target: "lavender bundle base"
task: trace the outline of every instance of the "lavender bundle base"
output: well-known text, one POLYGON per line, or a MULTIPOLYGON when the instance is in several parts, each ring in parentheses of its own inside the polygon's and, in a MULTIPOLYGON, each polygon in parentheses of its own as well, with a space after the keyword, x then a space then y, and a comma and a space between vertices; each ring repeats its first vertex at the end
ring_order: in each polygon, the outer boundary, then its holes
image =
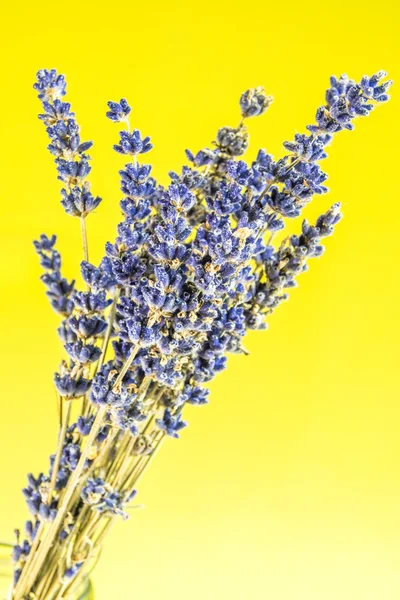
POLYGON ((390 81, 382 82, 384 71, 355 83, 346 77, 332 78, 325 105, 318 108, 315 123, 283 145, 289 154, 276 161, 262 149, 250 165, 240 159, 248 147, 247 119, 263 114, 272 102, 261 87, 246 91, 240 98, 241 117, 238 127, 221 127, 211 148, 186 153, 191 166, 184 166, 180 174, 170 172, 171 184, 163 188, 151 175, 151 166, 137 160, 152 149, 151 140, 130 127, 130 108, 126 100, 108 103, 107 118, 124 125, 114 149, 128 161, 121 171, 122 218, 115 241, 106 243, 104 259, 96 266, 90 263, 85 219, 101 204, 101 198, 92 194, 88 178, 91 169, 88 152, 93 142, 82 142, 79 128, 69 103, 64 101, 66 80, 54 70, 40 70, 34 86, 44 107, 40 117, 46 128, 62 187, 60 200, 67 214, 79 219, 82 235, 83 257, 80 270, 86 286, 81 290, 63 277, 55 236, 42 236, 34 245, 44 272, 41 278, 51 305, 61 318, 58 333, 67 355, 54 377, 59 403, 60 426, 57 446, 47 473, 30 475, 23 491, 31 516, 13 548, 14 580, 9 596, 14 600, 75 600, 98 558, 102 545, 116 519, 127 519, 139 479, 156 454, 166 436, 177 438, 186 424, 183 415, 186 404, 205 405, 209 393, 205 385, 226 367, 226 353, 246 354, 242 341, 248 329, 265 329, 268 316, 287 298, 287 290, 295 286, 297 276, 306 270, 309 259, 323 254, 322 238, 331 235, 341 217, 339 204, 335 204, 312 225, 303 220, 300 233, 274 245, 275 234, 284 228, 287 219, 297 218, 314 196, 326 193, 326 175, 319 166, 334 135, 344 129, 353 129, 354 118, 368 115, 376 104, 387 101, 390 81))

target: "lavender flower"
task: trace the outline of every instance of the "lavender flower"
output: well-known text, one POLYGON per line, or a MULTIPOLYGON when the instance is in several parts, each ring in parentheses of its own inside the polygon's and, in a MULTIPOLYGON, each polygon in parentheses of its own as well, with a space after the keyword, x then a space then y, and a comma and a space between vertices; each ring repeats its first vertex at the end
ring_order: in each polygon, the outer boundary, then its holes
POLYGON ((49 70, 43 69, 37 72, 37 80, 33 87, 39 92, 38 98, 43 101, 47 101, 62 98, 66 93, 66 84, 64 75, 60 74, 54 69, 49 70))
POLYGON ((115 122, 122 122, 126 120, 131 111, 131 107, 127 103, 126 99, 121 99, 119 103, 111 101, 110 100, 107 104, 110 110, 105 114, 109 119, 115 122))
POLYGON ((60 396, 64 397, 68 399, 80 398, 86 394, 90 387, 90 381, 79 375, 74 376, 71 370, 69 373, 66 369, 65 374, 61 375, 57 372, 54 377, 54 382, 58 392, 60 396))
POLYGON ((243 117, 246 118, 254 116, 258 116, 264 113, 271 104, 273 100, 272 96, 267 96, 265 92, 264 88, 260 87, 256 87, 258 88, 250 89, 243 93, 240 99, 240 105, 243 117))
POLYGON ((38 96, 45 112, 38 117, 46 124, 46 131, 50 139, 49 150, 54 156, 59 178, 68 187, 61 190, 62 196, 61 202, 67 213, 73 216, 84 217, 98 207, 101 201, 100 197, 92 197, 89 184, 86 179, 90 171, 90 167, 88 162, 89 156, 85 153, 92 147, 92 142, 81 142, 80 135, 80 129, 75 119, 74 113, 70 112, 70 104, 60 100, 66 93, 66 83, 63 75, 59 75, 53 68, 52 70, 40 70, 37 74, 37 81, 33 86, 39 92, 38 96))
POLYGON ((42 234, 39 240, 34 242, 35 249, 39 257, 41 266, 45 269, 45 273, 40 278, 47 288, 46 293, 54 310, 62 315, 70 315, 74 306, 71 296, 74 289, 74 281, 68 282, 61 274, 61 257, 57 250, 55 250, 56 236, 54 235, 50 238, 42 234))
POLYGON ((123 496, 114 490, 100 478, 89 478, 87 483, 82 490, 81 498, 87 504, 94 510, 106 515, 119 515, 125 519, 129 517, 123 509, 123 496))
POLYGON ((179 436, 178 432, 182 429, 187 426, 186 422, 181 420, 181 416, 179 415, 175 417, 171 413, 169 409, 165 409, 162 419, 157 419, 156 423, 161 430, 165 431, 167 435, 173 437, 178 438, 179 436))
POLYGON ((114 149, 121 154, 135 155, 143 153, 146 153, 152 149, 152 145, 149 137, 142 138, 139 130, 135 129, 132 133, 124 131, 120 131, 120 141, 118 145, 114 145, 114 149))
POLYGON ((102 199, 92 195, 87 185, 83 184, 82 188, 74 186, 69 193, 64 188, 62 191, 62 199, 61 203, 65 209, 66 213, 72 216, 86 216, 98 207, 102 199))
POLYGON ((219 148, 230 156, 241 156, 247 150, 249 142, 249 136, 246 129, 240 126, 239 128, 226 127, 219 129, 217 136, 217 143, 219 148))

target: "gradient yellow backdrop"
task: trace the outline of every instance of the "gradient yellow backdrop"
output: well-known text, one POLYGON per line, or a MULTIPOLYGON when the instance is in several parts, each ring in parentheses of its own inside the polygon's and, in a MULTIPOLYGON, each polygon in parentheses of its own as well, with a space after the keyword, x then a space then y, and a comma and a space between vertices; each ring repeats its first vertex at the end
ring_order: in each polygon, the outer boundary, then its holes
MULTIPOLYGON (((288 600, 397 600, 400 596, 400 558, 399 255, 399 92, 395 84, 391 102, 357 123, 356 132, 337 135, 324 167, 329 173, 330 196, 317 199, 305 214, 312 219, 334 202, 342 200, 345 217, 321 260, 313 262, 289 300, 270 320, 270 331, 248 335, 249 357, 230 357, 228 370, 213 382, 210 406, 186 411, 190 424, 180 441, 169 440, 140 485, 138 502, 147 505, 115 528, 94 578, 98 600, 125 598, 190 600, 251 599, 288 600)), ((91 258, 100 259, 104 241, 112 237, 119 217, 118 171, 124 161, 111 150, 119 129, 104 118, 106 100, 127 97, 133 107, 133 125, 152 137, 155 147, 150 156, 156 177, 166 183, 168 170, 181 168, 186 147, 196 150, 210 142, 219 126, 238 123, 238 95, 249 87, 263 84, 276 100, 266 115, 249 123, 252 139, 251 158, 261 146, 280 156, 282 142, 311 121, 327 87, 329 75, 346 72, 355 79, 384 67, 400 83, 397 60, 399 24, 396 1, 364 2, 224 1, 76 2, 25 2, 3 4, 1 24, 0 164, 1 298, 0 537, 10 539, 14 526, 21 526, 27 513, 20 492, 27 471, 43 469, 55 444, 56 415, 52 376, 62 353, 55 332, 58 320, 47 305, 31 240, 42 232, 57 232, 68 276, 75 274, 81 254, 78 222, 64 214, 59 202, 59 188, 42 124, 36 118, 40 105, 31 86, 37 69, 55 67, 67 75, 69 95, 86 139, 94 139, 92 183, 105 202, 88 222, 91 258)))

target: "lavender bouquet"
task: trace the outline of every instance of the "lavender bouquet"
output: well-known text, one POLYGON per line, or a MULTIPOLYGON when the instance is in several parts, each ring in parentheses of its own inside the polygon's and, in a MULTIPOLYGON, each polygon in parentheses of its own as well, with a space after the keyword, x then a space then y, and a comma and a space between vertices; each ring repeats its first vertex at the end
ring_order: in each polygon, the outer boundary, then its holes
POLYGON ((276 161, 263 149, 250 165, 240 159, 249 145, 247 119, 265 113, 272 100, 261 87, 245 91, 240 99, 241 119, 237 127, 221 127, 212 146, 195 153, 185 151, 191 166, 184 166, 180 174, 170 172, 171 183, 165 188, 151 176, 151 166, 137 160, 152 149, 151 139, 130 126, 130 107, 125 99, 108 103, 107 118, 125 126, 114 149, 128 160, 121 170, 122 216, 115 241, 106 243, 105 255, 98 266, 90 263, 85 219, 101 204, 101 198, 92 194, 88 178, 91 171, 88 152, 93 142, 82 142, 79 128, 70 104, 64 101, 66 81, 56 70, 40 70, 34 86, 44 107, 39 117, 46 127, 61 186, 61 202, 67 214, 79 219, 82 234, 83 256, 81 272, 85 285, 82 290, 63 277, 55 236, 41 235, 34 245, 44 272, 41 278, 53 309, 61 316, 58 333, 67 355, 54 377, 59 409, 58 443, 47 473, 29 474, 24 494, 31 516, 13 549, 14 578, 9 597, 15 600, 74 600, 81 597, 105 539, 116 519, 126 519, 139 479, 156 454, 166 436, 177 438, 186 424, 183 418, 185 404, 205 405, 209 393, 205 385, 226 367, 228 352, 247 354, 242 341, 248 329, 265 329, 268 315, 287 298, 287 290, 295 286, 297 276, 306 270, 309 259, 323 254, 322 238, 331 235, 341 217, 339 204, 335 204, 312 225, 304 220, 299 233, 274 246, 274 237, 285 225, 286 219, 296 219, 313 196, 325 193, 327 176, 319 165, 334 134, 344 129, 352 130, 355 117, 368 115, 377 103, 387 101, 390 81, 382 82, 386 74, 382 71, 357 83, 345 76, 331 79, 325 104, 317 109, 315 123, 283 145, 289 154, 276 161))

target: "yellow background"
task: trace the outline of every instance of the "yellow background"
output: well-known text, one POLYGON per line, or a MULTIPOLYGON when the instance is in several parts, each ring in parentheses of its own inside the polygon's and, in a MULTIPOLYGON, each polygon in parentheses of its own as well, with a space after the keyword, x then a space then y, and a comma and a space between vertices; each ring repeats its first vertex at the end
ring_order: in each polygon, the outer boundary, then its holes
MULTIPOLYGON (((114 531, 95 576, 98 600, 125 598, 191 600, 217 599, 322 600, 397 600, 400 596, 400 542, 399 271, 399 84, 393 89, 391 102, 357 123, 356 132, 337 135, 325 164, 332 193, 315 201, 305 214, 313 219, 335 201, 342 200, 345 217, 321 260, 313 262, 289 301, 270 320, 270 331, 250 334, 245 342, 252 355, 229 358, 229 368, 213 383, 210 406, 186 411, 190 426, 179 441, 169 440, 140 485, 138 502, 147 505, 114 531)), ((384 67, 400 83, 397 61, 399 21, 394 0, 372 2, 217 1, 132 2, 23 2, 3 4, 1 24, 1 139, 0 148, 1 314, 0 535, 9 539, 15 526, 22 526, 26 513, 20 490, 27 471, 45 468, 56 439, 56 415, 52 376, 61 355, 55 331, 58 321, 46 302, 31 241, 43 231, 58 234, 68 276, 75 274, 81 256, 79 223, 64 214, 59 202, 59 188, 42 123, 35 118, 41 107, 31 86, 37 69, 55 67, 67 75, 68 93, 85 139, 94 139, 92 183, 94 191, 105 199, 88 223, 91 257, 100 259, 105 239, 112 238, 119 215, 118 171, 124 160, 111 151, 119 128, 105 119, 105 101, 126 96, 133 107, 133 125, 152 137, 155 149, 147 158, 153 162, 155 176, 166 183, 168 169, 180 169, 186 147, 197 150, 210 142, 219 126, 238 124, 238 97, 248 87, 263 84, 276 100, 266 115, 249 123, 252 138, 251 159, 262 145, 280 157, 282 141, 303 130, 323 98, 330 74, 346 73, 357 79, 384 67)))

